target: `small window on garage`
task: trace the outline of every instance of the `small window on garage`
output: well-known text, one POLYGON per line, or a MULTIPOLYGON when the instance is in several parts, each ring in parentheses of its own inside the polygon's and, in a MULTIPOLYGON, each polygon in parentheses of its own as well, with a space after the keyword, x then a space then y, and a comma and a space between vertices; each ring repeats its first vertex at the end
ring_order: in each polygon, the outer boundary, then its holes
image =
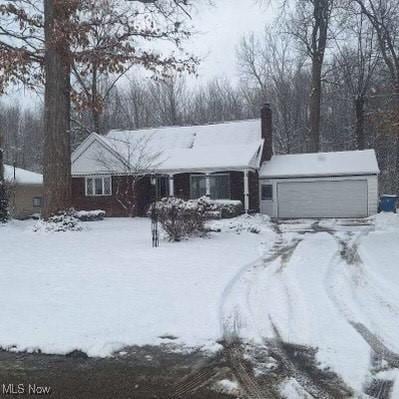
POLYGON ((33 197, 32 202, 33 207, 36 208, 41 208, 42 204, 42 197, 33 197))
POLYGON ((264 200, 273 200, 273 188, 272 184, 263 184, 261 187, 261 199, 264 200))

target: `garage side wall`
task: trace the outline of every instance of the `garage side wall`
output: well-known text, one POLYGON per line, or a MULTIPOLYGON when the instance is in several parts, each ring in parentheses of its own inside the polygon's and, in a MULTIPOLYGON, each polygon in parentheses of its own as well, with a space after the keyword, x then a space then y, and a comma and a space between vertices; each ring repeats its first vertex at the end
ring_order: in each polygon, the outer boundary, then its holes
MULTIPOLYGON (((367 208, 368 216, 376 214, 378 207, 378 175, 370 175, 368 176, 350 176, 328 177, 300 178, 267 179, 260 179, 260 199, 261 197, 261 188, 262 184, 272 184, 273 188, 273 201, 264 201, 260 200, 260 211, 274 218, 278 218, 278 208, 279 206, 278 191, 277 187, 279 183, 286 183, 293 182, 297 183, 304 182, 330 181, 353 180, 357 181, 360 180, 367 180, 367 208)), ((299 214, 298 217, 302 217, 299 214)))
POLYGON ((367 178, 368 182, 368 216, 372 215, 377 214, 378 210, 378 197, 379 193, 378 182, 378 178, 377 174, 372 176, 368 176, 367 178))

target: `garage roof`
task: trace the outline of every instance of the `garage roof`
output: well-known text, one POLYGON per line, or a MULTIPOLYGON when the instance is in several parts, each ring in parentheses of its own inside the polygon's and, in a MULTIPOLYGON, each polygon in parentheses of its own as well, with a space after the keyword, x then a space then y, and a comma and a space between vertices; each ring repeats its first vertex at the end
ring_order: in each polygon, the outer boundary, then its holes
POLYGON ((261 178, 307 177, 328 176, 357 175, 379 174, 379 169, 374 149, 367 150, 313 153, 278 155, 274 155, 271 160, 263 163, 261 168, 260 175, 261 178))

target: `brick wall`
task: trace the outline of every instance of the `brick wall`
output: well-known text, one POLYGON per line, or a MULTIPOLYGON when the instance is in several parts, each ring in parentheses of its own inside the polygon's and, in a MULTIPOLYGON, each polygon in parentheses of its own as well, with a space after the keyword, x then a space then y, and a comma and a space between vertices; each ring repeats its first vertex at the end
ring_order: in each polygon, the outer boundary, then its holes
MULTIPOLYGON (((123 216, 127 216, 127 212, 117 200, 116 191, 119 183, 121 190, 124 190, 128 182, 126 177, 120 177, 112 176, 112 196, 85 196, 85 178, 72 178, 72 199, 74 208, 80 210, 89 210, 100 209, 105 210, 108 216, 113 216, 118 217, 123 216)), ((141 216, 145 215, 146 211, 154 196, 153 188, 151 185, 149 177, 145 177, 137 183, 137 214, 141 216)))
MULTIPOLYGON (((116 195, 117 187, 120 183, 122 191, 124 188, 123 184, 127 184, 126 177, 118 177, 114 176, 112 179, 112 196, 97 196, 89 197, 85 196, 85 178, 72 178, 72 188, 73 206, 79 210, 86 210, 101 209, 105 210, 108 216, 127 216, 127 212, 117 200, 116 195)), ((144 216, 149 206, 155 197, 155 192, 154 188, 151 184, 150 177, 146 176, 137 183, 137 215, 144 216)), ((230 179, 231 199, 241 201, 244 205, 244 176, 243 172, 232 171, 230 174, 230 179)), ((174 180, 175 196, 186 200, 190 198, 190 173, 174 175, 174 180)), ((249 172, 250 210, 259 211, 258 176, 256 172, 249 172)))

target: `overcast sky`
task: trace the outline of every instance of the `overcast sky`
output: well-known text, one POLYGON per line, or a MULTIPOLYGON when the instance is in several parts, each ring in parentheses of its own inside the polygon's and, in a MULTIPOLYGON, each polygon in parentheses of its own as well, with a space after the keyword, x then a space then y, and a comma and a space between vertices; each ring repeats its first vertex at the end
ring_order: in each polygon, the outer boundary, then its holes
POLYGON ((237 78, 236 57, 236 47, 243 35, 250 32, 262 32, 266 24, 272 22, 272 10, 270 6, 259 6, 260 2, 256 0, 213 0, 215 6, 202 6, 197 13, 193 15, 193 22, 197 29, 202 33, 193 38, 190 42, 189 48, 200 56, 204 58, 201 66, 199 72, 201 79, 218 76, 226 76, 232 79, 237 78))
MULTIPOLYGON (((205 5, 205 0, 202 6, 192 14, 192 22, 198 33, 186 43, 185 48, 188 52, 193 53, 203 59, 198 71, 198 82, 206 81, 215 77, 225 77, 233 81, 237 81, 237 75, 236 48, 242 36, 250 32, 262 32, 266 24, 271 23, 273 13, 270 6, 261 6, 259 0, 213 0, 213 6, 205 5)), ((41 101, 35 94, 20 89, 16 92, 12 93, 7 98, 12 101, 18 101, 22 104, 30 106, 41 101)))

